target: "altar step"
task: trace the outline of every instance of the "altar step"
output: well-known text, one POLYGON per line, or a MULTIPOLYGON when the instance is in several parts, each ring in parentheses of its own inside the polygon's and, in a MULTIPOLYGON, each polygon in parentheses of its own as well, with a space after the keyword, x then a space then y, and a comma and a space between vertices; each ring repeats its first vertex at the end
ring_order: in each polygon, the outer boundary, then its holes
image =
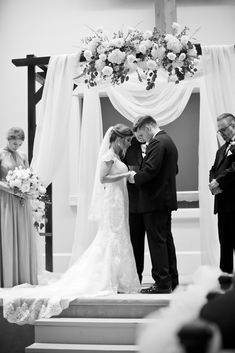
POLYGON ((34 343, 34 344, 27 348, 25 352, 28 353, 58 353, 56 352, 69 353, 73 352, 82 353, 137 353, 138 351, 138 346, 134 345, 100 345, 68 344, 45 343, 34 343))
POLYGON ((50 319, 44 319, 36 321, 35 326, 35 341, 38 343, 60 343, 83 344, 126 345, 131 345, 135 344, 136 340, 137 326, 149 320, 147 319, 117 319, 119 318, 112 319, 88 318, 90 319, 82 318, 52 318, 50 319))
POLYGON ((138 348, 136 345, 137 331, 142 324, 152 320, 144 317, 150 313, 168 305, 171 297, 169 294, 155 295, 146 295, 140 294, 132 295, 120 294, 120 295, 91 299, 77 300, 71 303, 69 308, 63 311, 60 316, 47 319, 39 320, 35 322, 35 343, 25 349, 27 353, 67 352, 90 353, 127 353, 138 352, 138 348))
POLYGON ((70 303, 69 307, 62 312, 58 317, 83 318, 142 318, 155 311, 161 308, 168 306, 170 301, 171 295, 167 294, 156 295, 142 294, 119 294, 111 296, 103 297, 98 297, 94 299, 83 299, 75 300, 70 303))

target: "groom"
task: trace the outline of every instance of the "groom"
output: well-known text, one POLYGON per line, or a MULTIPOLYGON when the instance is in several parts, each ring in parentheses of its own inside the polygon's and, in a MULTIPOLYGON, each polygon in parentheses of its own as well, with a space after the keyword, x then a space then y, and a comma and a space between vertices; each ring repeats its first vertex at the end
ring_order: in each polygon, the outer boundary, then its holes
POLYGON ((147 146, 146 153, 141 169, 137 173, 133 171, 129 181, 136 184, 139 189, 140 212, 143 214, 149 247, 152 265, 152 276, 155 282, 152 286, 141 291, 143 293, 170 293, 178 284, 178 278, 177 263, 174 243, 171 231, 171 211, 177 209, 176 186, 176 175, 179 171, 177 166, 178 156, 177 148, 171 138, 167 135, 165 131, 159 129, 155 119, 150 116, 142 116, 134 124, 133 129, 138 140, 146 141, 147 146))

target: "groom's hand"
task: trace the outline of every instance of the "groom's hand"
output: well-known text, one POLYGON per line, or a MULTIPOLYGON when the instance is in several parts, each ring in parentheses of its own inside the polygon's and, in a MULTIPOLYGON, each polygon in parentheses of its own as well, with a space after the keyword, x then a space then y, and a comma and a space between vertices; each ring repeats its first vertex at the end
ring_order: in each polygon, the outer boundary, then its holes
POLYGON ((135 184, 133 183, 135 183, 134 176, 136 173, 135 171, 131 171, 128 178, 129 183, 135 184))

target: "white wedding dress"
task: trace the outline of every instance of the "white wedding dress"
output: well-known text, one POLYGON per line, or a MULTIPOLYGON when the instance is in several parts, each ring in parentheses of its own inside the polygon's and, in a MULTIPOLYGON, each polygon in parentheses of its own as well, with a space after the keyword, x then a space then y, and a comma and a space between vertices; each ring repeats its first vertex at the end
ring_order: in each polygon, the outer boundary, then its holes
MULTIPOLYGON (((97 234, 94 240, 89 247, 79 259, 64 273, 60 279, 49 285, 30 286, 26 284, 15 287, 11 289, 0 289, 0 297, 3 297, 4 316, 8 321, 20 324, 31 323, 40 318, 47 318, 59 314, 63 309, 67 308, 72 300, 87 297, 92 297, 122 293, 135 293, 140 291, 140 285, 136 269, 136 265, 130 240, 128 218, 128 194, 126 184, 126 177, 116 182, 104 184, 104 195, 102 205, 102 213, 97 234)), ((128 171, 126 166, 111 149, 102 158, 102 160, 113 162, 110 174, 119 174, 128 171)))

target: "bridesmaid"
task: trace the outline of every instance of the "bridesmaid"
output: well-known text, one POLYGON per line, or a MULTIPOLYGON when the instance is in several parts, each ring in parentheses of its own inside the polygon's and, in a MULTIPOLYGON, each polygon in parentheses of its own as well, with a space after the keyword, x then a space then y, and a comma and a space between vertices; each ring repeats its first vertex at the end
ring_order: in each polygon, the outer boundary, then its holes
POLYGON ((29 167, 27 158, 25 154, 18 150, 24 141, 25 135, 23 130, 18 127, 12 127, 7 134, 7 143, 5 147, 0 150, 0 287, 10 287, 24 283, 37 284, 37 262, 36 233, 33 225, 32 216, 32 211, 29 199, 25 199, 23 203, 21 199, 13 193, 6 183, 6 176, 9 170, 13 170, 21 165, 24 169, 29 167))

